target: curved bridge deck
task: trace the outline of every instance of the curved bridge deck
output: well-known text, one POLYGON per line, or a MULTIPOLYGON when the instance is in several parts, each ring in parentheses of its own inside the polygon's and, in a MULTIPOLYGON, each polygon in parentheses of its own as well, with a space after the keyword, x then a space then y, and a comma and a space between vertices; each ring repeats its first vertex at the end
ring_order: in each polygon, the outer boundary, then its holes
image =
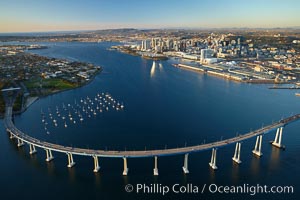
POLYGON ((239 136, 224 140, 205 144, 186 147, 155 150, 126 151, 112 151, 98 150, 68 147, 66 146, 54 144, 39 140, 29 136, 16 128, 12 121, 12 106, 7 106, 6 110, 4 122, 7 132, 8 132, 14 137, 21 140, 26 143, 48 150, 52 150, 58 152, 66 153, 70 153, 76 155, 88 156, 111 157, 129 157, 146 157, 163 156, 167 156, 179 154, 184 154, 207 150, 221 147, 243 141, 259 135, 265 134, 276 129, 284 126, 294 121, 299 120, 300 114, 297 114, 279 121, 256 130, 239 136))

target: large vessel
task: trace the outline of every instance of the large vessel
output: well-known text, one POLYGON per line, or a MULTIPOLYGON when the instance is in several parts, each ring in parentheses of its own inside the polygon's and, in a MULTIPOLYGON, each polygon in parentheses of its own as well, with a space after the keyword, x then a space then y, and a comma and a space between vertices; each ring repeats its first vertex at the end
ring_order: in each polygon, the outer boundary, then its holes
POLYGON ((295 93, 296 96, 300 96, 300 93, 295 93))
POLYGON ((142 57, 146 59, 159 60, 167 60, 168 58, 168 57, 162 54, 147 53, 143 53, 142 56, 142 57))

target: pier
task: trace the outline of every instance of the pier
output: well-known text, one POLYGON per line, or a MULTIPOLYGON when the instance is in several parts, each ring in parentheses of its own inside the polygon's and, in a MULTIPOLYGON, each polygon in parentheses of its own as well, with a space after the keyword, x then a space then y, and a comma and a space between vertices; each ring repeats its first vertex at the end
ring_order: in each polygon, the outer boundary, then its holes
MULTIPOLYGON (((258 77, 250 78, 248 77, 251 77, 247 74, 239 72, 235 72, 231 70, 225 71, 222 70, 216 66, 211 66, 205 65, 204 64, 202 68, 198 67, 191 66, 184 64, 173 64, 174 67, 180 68, 196 72, 207 74, 212 76, 219 77, 229 80, 240 82, 248 83, 261 84, 269 84, 274 83, 274 79, 263 79, 258 77)), ((271 88, 269 89, 273 89, 275 88, 271 88)))
POLYGON ((300 87, 296 86, 297 87, 293 86, 287 87, 281 87, 275 86, 273 87, 269 87, 269 89, 290 89, 288 90, 296 89, 300 89, 300 87))

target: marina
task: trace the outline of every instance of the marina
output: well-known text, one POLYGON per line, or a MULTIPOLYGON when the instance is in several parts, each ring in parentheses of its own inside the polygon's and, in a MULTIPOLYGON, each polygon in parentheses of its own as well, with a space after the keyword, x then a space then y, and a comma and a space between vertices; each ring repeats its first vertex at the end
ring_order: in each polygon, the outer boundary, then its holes
POLYGON ((62 126, 66 128, 71 125, 74 125, 80 123, 80 124, 87 120, 96 119, 96 117, 104 112, 113 111, 124 111, 124 104, 118 100, 115 99, 108 93, 101 92, 103 93, 98 93, 92 97, 87 96, 82 98, 78 101, 75 99, 73 103, 66 103, 68 104, 63 103, 59 106, 55 106, 55 108, 53 111, 49 106, 47 114, 43 112, 43 109, 41 109, 41 121, 44 127, 46 134, 50 134, 49 127, 57 127, 62 126))

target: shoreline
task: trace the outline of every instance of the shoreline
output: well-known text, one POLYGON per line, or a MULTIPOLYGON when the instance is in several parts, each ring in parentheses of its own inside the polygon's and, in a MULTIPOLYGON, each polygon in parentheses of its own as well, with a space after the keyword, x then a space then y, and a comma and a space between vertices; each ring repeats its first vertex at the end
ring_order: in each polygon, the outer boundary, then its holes
POLYGON ((140 51, 136 51, 126 48, 123 46, 113 46, 109 49, 112 50, 116 50, 122 53, 134 56, 138 56, 144 59, 151 60, 167 60, 169 59, 168 56, 167 56, 163 54, 152 53, 148 53, 140 51))
POLYGON ((244 81, 240 78, 236 76, 232 76, 224 73, 211 71, 195 67, 183 64, 172 64, 174 67, 179 68, 180 68, 192 71, 201 73, 206 74, 217 77, 221 77, 228 80, 231 80, 239 82, 246 82, 244 81))
MULTIPOLYGON (((180 63, 178 64, 172 64, 174 67, 181 68, 192 71, 200 73, 207 74, 211 76, 219 77, 224 79, 236 82, 246 83, 257 84, 291 84, 293 83, 287 82, 276 82, 275 79, 251 79, 243 77, 233 74, 229 72, 225 72, 219 71, 221 72, 205 69, 199 68, 180 63)), ((139 54, 135 52, 135 56, 139 56, 144 59, 151 60, 166 60, 169 58, 167 57, 162 59, 160 58, 146 56, 139 54)), ((112 49, 120 51, 120 52, 125 54, 134 55, 133 54, 127 51, 125 51, 120 47, 119 46, 112 48, 112 49)), ((186 60, 198 62, 198 61, 193 60, 189 59, 186 59, 186 60)), ((175 59, 177 58, 176 56, 175 59)))
MULTIPOLYGON (((14 116, 15 115, 19 115, 26 111, 29 107, 37 101, 42 98, 45 98, 49 96, 64 92, 71 90, 74 90, 88 85, 93 82, 97 75, 99 75, 103 70, 103 68, 101 67, 98 72, 93 75, 90 80, 85 82, 84 84, 76 86, 77 87, 62 90, 56 91, 52 93, 47 94, 39 96, 32 96, 27 98, 35 98, 34 99, 33 101, 28 103, 28 99, 26 99, 25 105, 26 104, 28 105, 24 107, 21 110, 17 111, 13 111, 14 116)), ((4 117, 4 113, 1 113, 0 115, 0 119, 3 119, 4 117)))
POLYGON ((231 73, 218 72, 210 70, 199 68, 191 66, 184 64, 172 64, 174 67, 196 72, 210 75, 211 76, 219 77, 224 79, 227 80, 244 83, 261 84, 286 84, 286 82, 278 83, 274 82, 276 81, 272 79, 250 79, 248 80, 238 76, 230 74, 231 73))
MULTIPOLYGON (((31 102, 32 98, 42 98, 50 95, 84 86, 88 84, 103 70, 101 66, 83 61, 76 61, 68 59, 68 57, 61 58, 48 55, 40 55, 39 53, 28 51, 28 49, 42 49, 49 48, 49 46, 32 44, 31 45, 25 44, 4 45, 5 51, 0 50, 0 63, 3 67, 1 79, 2 82, 1 87, 9 87, 13 84, 22 88, 19 94, 22 98, 21 103, 22 104, 15 108, 14 114, 18 114, 23 112, 34 102, 31 102), (42 84, 41 81, 45 83, 45 88, 42 88, 42 84), (18 77, 12 81, 12 77, 18 77), (26 66, 30 62, 30 67, 26 66), (11 66, 14 66, 12 71, 11 66), (26 82, 29 85, 25 86, 26 82)), ((3 118, 5 110, 1 109, 0 118, 3 118)), ((1 98, 1 105, 6 103, 3 98, 1 98)), ((38 99, 34 99, 35 102, 38 99)))

